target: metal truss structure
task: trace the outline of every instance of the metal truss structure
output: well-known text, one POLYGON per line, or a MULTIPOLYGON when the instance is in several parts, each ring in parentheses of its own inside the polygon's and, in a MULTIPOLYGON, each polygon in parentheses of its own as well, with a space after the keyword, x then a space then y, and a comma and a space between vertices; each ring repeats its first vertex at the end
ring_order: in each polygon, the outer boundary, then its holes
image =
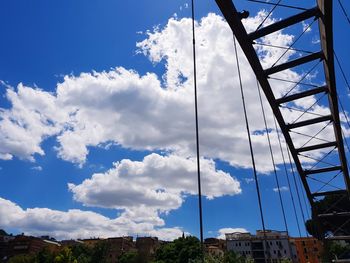
MULTIPOLYGON (((312 210, 313 219, 331 221, 342 217, 345 225, 350 223, 350 208, 345 211, 336 209, 338 201, 350 197, 350 180, 343 140, 338 105, 338 98, 336 86, 334 63, 332 20, 332 0, 317 0, 316 6, 258 29, 248 34, 241 20, 247 16, 247 12, 238 12, 231 0, 216 0, 217 4, 239 43, 270 105, 286 141, 300 177, 312 210), (263 67, 255 48, 257 41, 265 36, 294 25, 305 22, 308 18, 317 21, 320 35, 320 50, 297 58, 288 60, 268 68, 263 67), (301 66, 314 61, 323 63, 324 79, 325 85, 317 86, 308 85, 307 89, 299 88, 297 93, 288 93, 281 97, 275 97, 273 90, 274 79, 273 75, 285 70, 301 66), (288 120, 281 109, 285 106, 295 105, 296 100, 305 100, 311 96, 322 96, 327 97, 325 106, 329 113, 306 118, 312 114, 302 114, 302 118, 292 121, 288 120), (317 208, 317 201, 325 198, 332 198, 336 201, 331 206, 321 212, 317 208), (310 138, 305 144, 297 145, 296 134, 302 135, 310 138), (333 138, 329 140, 316 136, 328 126, 327 138, 333 138), (304 166, 306 158, 314 159, 314 165, 304 166), (313 130, 323 127, 317 133, 303 134, 302 132, 313 130), (332 163, 324 161, 332 152, 332 163), (311 141, 316 143, 310 145, 311 141), (320 184, 315 187, 315 183, 320 184)), ((339 228, 339 235, 350 236, 339 228)), ((298 82, 295 86, 301 87, 302 83, 298 82)), ((280 81, 289 81, 284 79, 280 81)))

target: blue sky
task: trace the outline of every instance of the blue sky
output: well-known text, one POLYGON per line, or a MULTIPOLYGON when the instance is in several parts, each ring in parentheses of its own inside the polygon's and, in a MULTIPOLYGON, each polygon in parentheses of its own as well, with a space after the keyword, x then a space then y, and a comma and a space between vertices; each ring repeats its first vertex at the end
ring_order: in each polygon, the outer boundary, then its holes
MULTIPOLYGON (((0 194, 2 205, 0 227, 9 232, 38 235, 51 234, 58 238, 127 235, 157 235, 165 239, 171 239, 185 232, 198 236, 198 215, 194 158, 192 70, 191 49, 190 10, 188 1, 141 1, 137 3, 116 1, 36 1, 32 3, 17 0, 0 3, 0 32, 3 39, 0 43, 0 95, 0 177, 1 181, 0 194)), ((198 41, 200 134, 204 184, 203 212, 205 236, 217 236, 227 228, 254 231, 261 228, 256 196, 239 98, 235 98, 235 91, 230 89, 236 81, 233 51, 230 33, 214 1, 197 1, 196 18, 203 21, 197 27, 198 41)), ((275 183, 264 133, 256 132, 263 130, 254 80, 241 53, 246 88, 257 156, 266 225, 269 229, 284 230, 275 183)), ((335 2, 335 48, 347 74, 350 65, 346 39, 350 28, 335 2)), ((264 6, 237 0, 238 9, 247 9, 252 13, 245 26, 253 28, 262 20, 264 13, 256 14, 264 6)), ((299 235, 288 190, 282 191, 291 235, 299 235)), ((302 32, 300 26, 279 34, 278 40, 266 39, 267 43, 290 45, 293 36, 302 32)), ((297 46, 310 50, 317 50, 317 26, 313 28, 297 46)), ((347 91, 338 73, 338 89, 343 103, 349 111, 347 91)), ((267 65, 279 56, 267 48, 261 51, 267 65)), ((284 72, 282 77, 297 80, 306 69, 284 72)), ((280 155, 277 159, 281 186, 287 186, 280 155)), ((322 68, 308 81, 322 84, 322 68)), ((284 9, 277 9, 272 16, 277 19, 287 14, 284 9)), ((277 93, 287 91, 289 86, 281 85, 277 93)), ((309 8, 314 1, 305 1, 304 6, 309 8)), ((300 211, 297 205, 299 220, 302 227, 300 211)), ((316 111, 323 109, 322 101, 316 111)), ((269 124, 273 121, 270 113, 269 124)))

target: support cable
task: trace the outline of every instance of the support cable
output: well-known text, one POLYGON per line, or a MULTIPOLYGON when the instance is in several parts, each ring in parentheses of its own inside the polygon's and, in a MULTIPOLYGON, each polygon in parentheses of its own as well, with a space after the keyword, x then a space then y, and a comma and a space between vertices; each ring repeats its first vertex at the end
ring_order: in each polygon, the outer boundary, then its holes
POLYGON ((202 262, 204 262, 204 257, 203 234, 203 227, 202 204, 201 181, 200 165, 200 161, 199 140, 198 109, 197 92, 197 82, 196 61, 196 57, 195 34, 195 21, 194 4, 194 0, 191 1, 192 5, 192 33, 193 59, 194 81, 194 88, 195 110, 195 119, 196 141, 196 148, 197 170, 198 192, 198 201, 199 215, 200 231, 201 253, 202 251, 201 256, 202 262))
POLYGON ((340 171, 332 177, 328 182, 327 180, 327 183, 321 187, 316 191, 314 192, 317 193, 318 193, 322 190, 332 181, 343 171, 340 171))
MULTIPOLYGON (((280 108, 283 108, 288 109, 294 111, 302 112, 302 113, 306 111, 304 110, 292 107, 280 105, 280 108)), ((323 117, 324 115, 313 112, 305 112, 308 114, 316 116, 323 117)))
POLYGON ((314 139, 317 139, 317 136, 329 126, 332 122, 333 121, 330 121, 315 134, 312 136, 300 147, 298 148, 303 148, 305 146, 311 141, 314 139))
MULTIPOLYGON (((308 204, 306 200, 306 196, 305 191, 301 191, 302 193, 302 197, 305 207, 307 215, 307 218, 310 218, 310 212, 309 214, 308 204)), ((299 189, 303 189, 301 179, 299 175, 298 185, 299 183, 299 189)))
MULTIPOLYGON (((320 180, 316 178, 309 176, 306 177, 308 178, 315 181, 319 183, 323 183, 321 184, 326 185, 334 188, 335 189, 339 190, 343 190, 343 189, 337 186, 333 185, 328 182, 326 182, 322 180, 320 180)), ((333 177, 332 181, 334 179, 333 177)))
POLYGON ((344 108, 339 96, 338 94, 338 100, 341 107, 341 109, 343 113, 347 124, 350 129, 350 123, 344 108))
MULTIPOLYGON (((320 163, 324 163, 323 160, 327 157, 333 152, 334 152, 334 150, 338 147, 335 147, 327 153, 320 159, 314 164, 313 165, 312 167, 307 170, 312 170, 314 168, 320 163)), ((328 163, 330 166, 336 166, 336 165, 328 163)))
MULTIPOLYGON (((246 128, 249 144, 251 159, 252 161, 253 171, 255 182, 259 208, 262 227, 263 229, 263 235, 265 243, 265 244, 266 249, 268 244, 267 242, 266 235, 266 231, 264 218, 262 204, 260 191, 256 168, 255 161, 254 153, 251 138, 249 124, 248 117, 246 109, 245 100, 241 75, 240 67, 236 42, 235 36, 233 35, 234 48, 235 52, 237 69, 238 73, 240 89, 241 94, 242 104, 244 112, 246 128)), ((265 262, 267 262, 265 252, 264 254, 265 262)))
POLYGON ((308 9, 306 8, 300 7, 289 5, 274 3, 261 1, 259 0, 246 0, 249 2, 259 3, 269 5, 277 5, 279 7, 285 7, 287 8, 300 10, 305 11, 308 9))
POLYGON ((261 27, 269 17, 276 8, 280 3, 282 0, 277 1, 279 2, 272 4, 274 5, 272 9, 271 9, 267 15, 259 25, 256 29, 255 31, 259 30, 261 27))
POLYGON ((303 111, 303 113, 299 116, 292 122, 293 124, 297 122, 300 118, 312 108, 324 97, 325 97, 326 93, 322 93, 324 94, 318 98, 313 104, 303 111))
POLYGON ((308 54, 313 54, 313 52, 309 51, 302 50, 300 49, 291 48, 283 46, 280 46, 269 44, 259 42, 255 42, 254 40, 253 44, 256 45, 264 46, 269 47, 283 49, 285 50, 288 49, 292 51, 300 52, 308 54))
POLYGON ((321 138, 314 136, 309 135, 299 132, 291 130, 290 133, 292 133, 304 136, 309 138, 316 139, 323 142, 330 143, 331 141, 323 139, 324 138, 321 138))
MULTIPOLYGON (((289 91, 285 94, 284 94, 282 98, 284 98, 299 85, 300 85, 300 84, 314 69, 320 64, 321 60, 320 60, 314 64, 307 73, 303 75, 303 76, 289 91)), ((304 83, 303 85, 305 85, 304 83)))
POLYGON ((292 43, 284 53, 275 61, 271 67, 274 67, 287 52, 290 51, 290 50, 296 43, 305 33, 306 32, 310 29, 312 25, 317 19, 316 17, 303 31, 292 43))
MULTIPOLYGON (((304 211, 302 205, 300 196, 298 187, 295 173, 291 158, 291 157, 287 143, 286 144, 287 152, 290 166, 292 173, 293 180, 297 195, 299 206, 301 213, 305 229, 305 232, 308 237, 308 233, 306 227, 306 221, 304 211)), ((304 208, 307 209, 307 208, 308 207, 304 208)))
POLYGON ((350 24, 350 19, 343 5, 340 0, 338 0, 338 2, 341 8, 343 13, 346 18, 348 23, 350 24))
POLYGON ((307 86, 315 88, 319 87, 319 85, 310 83, 304 83, 299 80, 300 81, 294 81, 280 78, 269 76, 268 75, 268 79, 280 81, 284 82, 291 83, 299 85, 307 86))
POLYGON ((273 167, 274 174, 277 187, 279 196, 279 199, 281 207, 283 217, 285 228, 287 233, 289 233, 286 217, 285 212, 284 206, 281 193, 279 180, 278 177, 276 169, 276 165, 272 149, 271 141, 270 138, 269 131, 266 118, 265 110, 263 104, 261 93, 259 86, 258 80, 256 80, 259 99, 263 116, 264 123, 265 127, 265 131, 266 131, 269 148, 271 159, 273 167))
POLYGON ((350 93, 350 87, 349 82, 346 76, 342 66, 338 57, 335 51, 333 50, 334 55, 336 59, 338 65, 341 71, 343 77, 346 83, 347 87, 349 90, 350 93))
POLYGON ((292 192, 289 176, 287 167, 284 155, 281 141, 280 136, 277 125, 276 118, 272 118, 274 119, 275 128, 277 135, 280 149, 283 162, 286 176, 290 194, 291 199, 293 207, 295 217, 298 229, 300 236, 301 236, 300 226, 295 204, 294 199, 292 192))

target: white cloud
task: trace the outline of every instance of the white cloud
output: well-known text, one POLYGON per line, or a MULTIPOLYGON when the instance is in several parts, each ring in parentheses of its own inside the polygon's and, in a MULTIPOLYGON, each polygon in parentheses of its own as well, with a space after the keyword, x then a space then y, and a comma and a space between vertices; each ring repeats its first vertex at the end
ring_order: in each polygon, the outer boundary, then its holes
MULTIPOLYGON (((158 28, 147 32, 145 40, 137 44, 138 52, 144 54, 152 63, 165 63, 164 83, 160 81, 160 76, 150 73, 141 76, 137 72, 120 67, 107 72, 82 73, 78 76, 66 76, 53 93, 19 85, 16 91, 7 90, 7 97, 13 108, 0 110, 0 158, 9 159, 15 156, 24 159, 34 160, 36 154, 45 155, 40 143, 48 137, 56 136, 58 142, 57 151, 59 158, 82 165, 86 162, 90 147, 105 147, 106 143, 117 144, 123 147, 138 150, 163 150, 185 156, 195 156, 194 133, 192 44, 191 39, 191 20, 186 18, 181 19, 171 18, 163 29, 158 28)), ((240 99, 238 82, 232 40, 232 33, 227 24, 219 15, 209 14, 196 24, 197 48, 200 143, 201 154, 207 158, 224 160, 237 167, 250 168, 251 164, 240 99)), ((243 53, 239 52, 242 74, 255 154, 259 171, 270 172, 273 166, 265 160, 268 149, 266 135, 253 132, 263 130, 263 123, 256 88, 256 79, 243 53)), ((269 67, 285 50, 260 46, 256 47, 264 67, 269 67)), ((260 39, 263 43, 284 46, 288 46, 293 40, 293 36, 280 31, 260 39)), ((275 94, 278 98, 291 88, 292 84, 270 80, 275 94)), ((256 16, 244 20, 248 31, 253 31, 266 15, 263 11, 256 16)), ((296 72, 286 70, 277 74, 276 77, 297 81, 300 77, 296 72)), ((300 115, 284 108, 283 113, 287 120, 292 120, 300 115)), ((317 132, 317 124, 312 127, 305 127, 301 131, 309 134, 317 132)), ((269 126, 273 127, 272 113, 265 101, 269 126)), ((273 129, 271 135, 274 149, 278 150, 276 134, 273 129)), ((311 112, 327 112, 323 106, 316 105, 311 112)), ((291 50, 279 62, 285 61, 296 52, 291 50)), ((303 143, 305 138, 295 137, 296 145, 303 143)), ((300 103, 296 105, 301 110, 306 107, 306 102, 300 103)), ((281 157, 276 155, 276 163, 282 163, 281 157)), ((269 18, 267 24, 274 22, 269 18)), ((310 97, 310 103, 315 97, 310 97)), ((295 92, 302 88, 298 87, 295 92)))
POLYGON ((6 199, 0 198, 0 225, 4 228, 16 228, 28 235, 32 235, 39 236, 48 234, 58 239, 63 239, 72 238, 70 239, 97 237, 112 237, 126 235, 138 235, 157 236, 161 239, 170 240, 181 236, 183 230, 177 227, 169 228, 161 227, 163 222, 159 222, 156 226, 148 222, 139 222, 134 218, 130 218, 123 213, 119 217, 112 219, 91 211, 84 211, 76 209, 72 209, 67 211, 61 211, 44 208, 33 208, 23 209, 16 204, 6 199))
POLYGON ((278 189, 279 188, 273 188, 274 193, 275 192, 278 192, 279 189, 280 191, 283 192, 289 191, 289 188, 286 186, 282 186, 278 189))
POLYGON ((309 23, 307 23, 304 21, 302 21, 302 28, 304 32, 305 30, 305 33, 308 33, 312 31, 312 28, 311 28, 309 23))
POLYGON ((219 236, 218 234, 217 238, 222 239, 226 239, 225 236, 226 233, 237 233, 237 232, 241 233, 245 233, 250 232, 244 228, 221 228, 223 229, 219 229, 218 232, 219 236))
MULTIPOLYGON (((157 154, 152 154, 145 157, 142 162, 128 160, 124 160, 114 164, 114 167, 105 173, 94 174, 90 179, 86 179, 80 185, 69 184, 69 189, 73 194, 74 200, 81 202, 87 206, 102 207, 120 209, 127 209, 128 214, 137 213, 133 218, 148 218, 161 212, 168 212, 181 206, 186 195, 197 195, 197 185, 196 160, 191 158, 185 158, 173 155, 167 156, 161 156, 157 154)), ((221 171, 215 170, 215 164, 212 160, 202 159, 201 161, 202 191, 203 195, 210 199, 227 195, 233 195, 241 193, 240 183, 228 174, 221 171)))
POLYGON ((255 180, 256 179, 250 178, 244 178, 244 181, 248 184, 253 183, 255 180))
POLYGON ((31 168, 32 170, 41 171, 44 169, 40 166, 35 166, 31 168))

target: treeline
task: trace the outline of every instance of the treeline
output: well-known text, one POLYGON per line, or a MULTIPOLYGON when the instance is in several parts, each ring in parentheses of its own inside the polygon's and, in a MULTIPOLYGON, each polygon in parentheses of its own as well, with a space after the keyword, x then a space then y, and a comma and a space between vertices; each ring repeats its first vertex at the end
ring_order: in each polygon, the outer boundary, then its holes
MULTIPOLYGON (((202 255, 206 263, 246 263, 255 262, 251 259, 247 259, 238 255, 233 252, 227 252, 222 255, 212 255, 206 254, 203 256, 199 240, 195 237, 189 236, 183 238, 179 238, 171 242, 163 244, 158 248, 152 259, 149 259, 137 251, 132 251, 121 254, 116 261, 119 263, 201 263, 202 255)), ((110 249, 110 245, 106 242, 98 242, 94 247, 89 247, 83 244, 79 244, 65 247, 60 250, 55 252, 45 248, 35 255, 18 255, 11 258, 7 263, 112 263, 108 256, 108 252, 110 249)))

